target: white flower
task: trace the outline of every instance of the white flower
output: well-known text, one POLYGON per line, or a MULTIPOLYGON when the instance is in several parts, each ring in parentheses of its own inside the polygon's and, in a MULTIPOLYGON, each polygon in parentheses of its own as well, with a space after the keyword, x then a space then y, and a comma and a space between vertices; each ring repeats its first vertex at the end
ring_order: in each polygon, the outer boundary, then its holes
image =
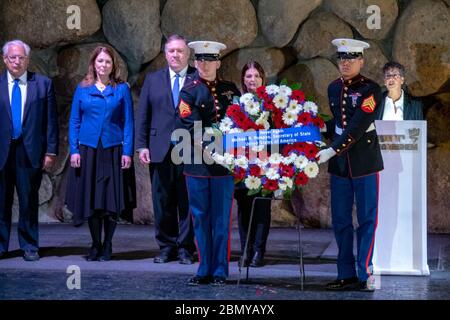
POLYGON ((298 114, 302 109, 302 105, 300 104, 295 100, 291 100, 289 103, 288 107, 287 107, 286 111, 294 114, 298 114))
POLYGON ((289 87, 285 85, 281 85, 279 88, 279 94, 287 96, 290 96, 292 93, 292 89, 289 87))
POLYGON ((249 114, 254 116, 258 114, 260 111, 260 106, 259 102, 255 101, 250 102, 252 103, 245 104, 245 111, 249 114))
POLYGON ((275 95, 279 93, 279 87, 275 85, 270 85, 266 86, 266 93, 270 95, 275 95))
POLYGON ((296 114, 288 112, 284 112, 282 118, 283 122, 287 125, 291 126, 292 125, 297 121, 298 117, 296 114))
POLYGON ((261 171, 265 171, 265 167, 267 166, 268 162, 267 158, 266 160, 261 160, 260 158, 256 158, 254 162, 257 165, 263 170, 261 171))
POLYGON ((277 169, 273 168, 269 168, 265 173, 268 179, 273 180, 277 180, 281 177, 280 176, 277 169))
POLYGON ((288 156, 287 157, 283 157, 282 163, 286 165, 287 165, 291 164, 295 162, 297 158, 297 156, 294 152, 292 153, 288 156))
POLYGON ((318 111, 318 107, 315 103, 311 101, 308 101, 304 103, 303 107, 304 111, 315 113, 319 112, 318 111))
POLYGON ((270 155, 269 159, 269 163, 274 164, 279 164, 282 160, 282 156, 278 153, 274 153, 270 155))
POLYGON ((246 105, 253 102, 253 94, 251 93, 246 93, 240 97, 240 103, 246 105))
POLYGON ((293 184, 293 180, 291 178, 287 177, 282 177, 279 182, 279 188, 284 191, 288 188, 292 188, 293 184))
POLYGON ((278 94, 274 97, 273 102, 275 106, 276 107, 280 109, 284 109, 286 108, 288 104, 288 100, 289 100, 287 96, 279 94, 278 94))
POLYGON ((319 168, 316 162, 309 162, 304 169, 305 174, 309 177, 307 178, 312 178, 316 177, 319 172, 319 168))
POLYGON ((235 165, 241 167, 241 168, 246 169, 248 168, 248 160, 245 156, 242 156, 238 157, 235 161, 235 165))
POLYGON ((244 180, 245 186, 249 189, 258 189, 261 185, 261 179, 257 177, 253 176, 249 176, 244 180))
POLYGON ((219 126, 220 131, 222 131, 224 133, 228 133, 228 131, 230 131, 233 125, 233 121, 228 117, 225 117, 221 122, 219 126))
POLYGON ((307 166, 309 162, 307 158, 305 156, 301 155, 295 159, 294 164, 298 169, 303 169, 307 166))
POLYGON ((233 128, 227 133, 231 134, 238 133, 242 133, 243 131, 242 129, 238 128, 233 128))

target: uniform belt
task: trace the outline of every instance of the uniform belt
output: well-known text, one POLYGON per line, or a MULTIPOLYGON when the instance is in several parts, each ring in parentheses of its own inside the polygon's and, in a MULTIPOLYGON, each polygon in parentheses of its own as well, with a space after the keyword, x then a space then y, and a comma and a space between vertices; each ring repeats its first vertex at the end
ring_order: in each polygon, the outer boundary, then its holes
MULTIPOLYGON (((336 125, 335 128, 335 133, 339 135, 343 135, 342 134, 344 130, 344 129, 341 128, 336 125)), ((368 132, 375 130, 375 124, 372 122, 369 126, 367 130, 365 131, 368 132)))

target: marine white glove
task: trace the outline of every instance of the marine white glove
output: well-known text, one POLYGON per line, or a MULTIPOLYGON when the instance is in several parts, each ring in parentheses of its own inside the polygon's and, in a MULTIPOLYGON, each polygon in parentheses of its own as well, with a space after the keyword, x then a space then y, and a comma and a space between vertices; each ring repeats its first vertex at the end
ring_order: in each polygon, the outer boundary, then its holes
POLYGON ((336 155, 336 153, 334 149, 330 147, 319 151, 316 156, 316 157, 318 160, 318 164, 324 163, 326 162, 334 156, 336 155))

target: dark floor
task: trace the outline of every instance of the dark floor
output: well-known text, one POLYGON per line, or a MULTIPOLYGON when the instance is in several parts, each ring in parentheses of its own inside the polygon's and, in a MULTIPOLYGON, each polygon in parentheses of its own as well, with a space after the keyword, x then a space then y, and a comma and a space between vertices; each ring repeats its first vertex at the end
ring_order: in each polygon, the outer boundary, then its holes
POLYGON ((428 235, 428 260, 431 276, 379 276, 379 289, 373 293, 355 292, 331 292, 324 290, 324 285, 336 277, 336 248, 332 230, 302 229, 306 280, 301 291, 300 272, 298 254, 298 231, 294 229, 270 229, 266 259, 267 264, 261 268, 250 268, 250 282, 245 281, 245 269, 242 270, 241 283, 237 285, 239 274, 237 262, 239 252, 238 231, 233 229, 229 284, 223 287, 214 287, 208 286, 190 287, 186 286, 186 280, 197 270, 197 264, 187 266, 172 262, 165 264, 154 264, 152 259, 157 253, 153 226, 120 225, 116 232, 113 244, 114 258, 111 262, 86 262, 84 257, 90 244, 90 238, 87 226, 75 228, 70 225, 58 224, 45 224, 40 227, 41 260, 37 262, 25 262, 18 249, 16 227, 13 225, 9 257, 0 261, 0 300, 33 300, 37 299, 50 300, 89 300, 93 299, 122 300, 278 300, 339 300, 343 299, 408 300, 450 300, 450 235, 428 235), (74 283, 70 267, 76 266, 81 272, 80 289, 69 290, 67 283, 74 283))

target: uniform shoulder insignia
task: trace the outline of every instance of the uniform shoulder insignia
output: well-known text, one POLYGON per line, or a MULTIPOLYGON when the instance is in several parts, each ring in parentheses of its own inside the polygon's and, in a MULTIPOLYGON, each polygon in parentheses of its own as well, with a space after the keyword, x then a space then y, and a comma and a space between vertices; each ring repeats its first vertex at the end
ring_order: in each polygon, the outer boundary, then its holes
POLYGON ((371 96, 363 100, 362 105, 361 103, 361 108, 364 112, 368 113, 372 113, 375 110, 376 104, 373 93, 371 96))
POLYGON ((187 103, 182 99, 181 99, 180 103, 178 109, 179 107, 179 113, 182 118, 185 118, 192 114, 192 111, 190 105, 187 103))
POLYGON ((187 89, 192 88, 198 85, 199 85, 200 81, 196 80, 195 80, 193 81, 192 81, 186 84, 183 88, 183 89, 187 89))

